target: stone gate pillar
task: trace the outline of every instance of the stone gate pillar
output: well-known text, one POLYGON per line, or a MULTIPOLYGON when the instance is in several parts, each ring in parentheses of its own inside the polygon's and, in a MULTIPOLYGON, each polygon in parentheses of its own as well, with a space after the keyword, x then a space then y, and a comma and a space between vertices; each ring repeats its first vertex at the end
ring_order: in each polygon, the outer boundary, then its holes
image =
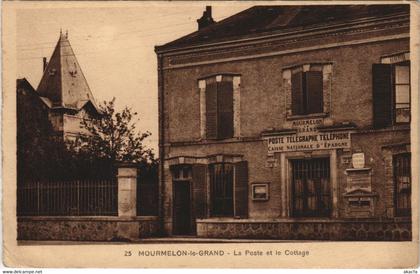
POLYGON ((122 164, 118 166, 118 176, 117 174, 118 182, 118 217, 136 217, 137 213, 136 211, 137 199, 136 195, 137 193, 137 167, 132 164, 122 164))
POLYGON ((117 177, 118 181, 118 211, 117 232, 118 238, 132 241, 139 239, 139 223, 136 217, 137 199, 136 195, 137 193, 137 167, 132 164, 120 164, 118 167, 118 173, 117 177))

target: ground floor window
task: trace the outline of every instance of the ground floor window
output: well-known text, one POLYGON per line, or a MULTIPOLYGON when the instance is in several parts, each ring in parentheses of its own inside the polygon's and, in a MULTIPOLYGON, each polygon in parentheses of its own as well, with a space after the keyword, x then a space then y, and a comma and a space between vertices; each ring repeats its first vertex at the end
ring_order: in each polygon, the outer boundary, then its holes
POLYGON ((395 186, 395 200, 396 216, 410 216, 411 212, 411 158, 409 152, 404 154, 393 155, 394 178, 395 186))
POLYGON ((234 168, 232 164, 220 163, 209 165, 210 184, 211 190, 211 216, 223 216, 230 217, 234 215, 233 192, 234 168))
POLYGON ((292 215, 295 217, 326 217, 330 215, 331 209, 330 169, 329 158, 317 158, 315 159, 299 159, 291 160, 292 172, 292 215))

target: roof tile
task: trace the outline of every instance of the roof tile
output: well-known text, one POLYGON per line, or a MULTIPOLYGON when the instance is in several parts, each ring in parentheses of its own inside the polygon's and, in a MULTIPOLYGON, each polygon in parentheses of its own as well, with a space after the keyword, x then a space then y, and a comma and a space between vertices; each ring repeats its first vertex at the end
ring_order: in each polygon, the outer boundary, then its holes
POLYGON ((178 49, 191 46, 202 45, 217 42, 221 42, 275 33, 304 29, 310 26, 320 26, 366 18, 377 18, 389 15, 403 13, 409 14, 409 4, 397 4, 391 5, 317 5, 295 6, 255 6, 250 8, 209 26, 161 46, 156 47, 157 52, 162 51, 178 49))

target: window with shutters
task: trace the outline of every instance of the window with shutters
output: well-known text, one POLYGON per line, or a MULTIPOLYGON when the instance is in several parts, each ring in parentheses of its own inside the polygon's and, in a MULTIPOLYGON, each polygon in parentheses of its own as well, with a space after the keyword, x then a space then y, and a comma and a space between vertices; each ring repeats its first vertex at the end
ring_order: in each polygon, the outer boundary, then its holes
POLYGON ((285 97, 285 102, 286 118, 294 119, 302 116, 319 117, 324 117, 329 114, 331 106, 332 82, 332 75, 333 63, 312 63, 310 64, 297 65, 283 69, 282 73, 283 79, 283 89, 285 97))
POLYGON ((201 135, 203 139, 227 139, 239 134, 239 104, 239 77, 230 75, 217 75, 199 81, 200 88, 201 126, 201 135))
POLYGON ((373 64, 372 69, 372 77, 373 81, 372 85, 373 97, 373 108, 374 128, 382 128, 398 124, 410 123, 410 62, 406 60, 401 61, 401 59, 406 59, 407 53, 400 55, 382 59, 387 63, 373 64), (392 63, 394 59, 396 62, 392 63))
POLYGON ((248 218, 248 170, 246 161, 242 161, 235 163, 218 163, 210 164, 208 169, 210 182, 210 214, 214 217, 227 217, 248 218))
POLYGON ((395 123, 406 123, 410 122, 410 67, 408 62, 404 64, 398 64, 394 66, 394 70, 395 80, 394 84, 395 96, 395 103, 394 107, 395 111, 395 123))
POLYGON ((398 154, 393 156, 394 177, 395 193, 395 216, 410 216, 411 212, 411 158, 409 153, 405 153, 403 154, 398 154))
POLYGON ((292 115, 304 115, 318 113, 323 113, 323 80, 321 71, 300 71, 292 74, 292 115))

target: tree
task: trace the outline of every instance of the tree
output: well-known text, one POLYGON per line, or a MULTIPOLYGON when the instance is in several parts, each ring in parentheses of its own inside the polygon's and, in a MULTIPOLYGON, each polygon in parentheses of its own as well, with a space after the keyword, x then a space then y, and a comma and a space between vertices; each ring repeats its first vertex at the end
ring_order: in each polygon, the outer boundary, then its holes
POLYGON ((127 162, 143 164, 151 163, 155 162, 153 151, 147 148, 143 145, 143 141, 152 134, 148 131, 142 132, 136 130, 136 123, 140 119, 136 119, 137 113, 132 111, 131 108, 126 107, 120 112, 115 111, 115 97, 110 102, 105 101, 99 106, 101 113, 101 118, 84 117, 81 122, 81 127, 86 129, 89 133, 80 137, 79 149, 81 153, 97 159, 107 160, 113 164, 120 162, 127 162))
POLYGON ((48 117, 48 110, 35 91, 22 80, 18 80, 17 85, 17 110, 16 114, 17 122, 17 178, 19 183, 28 180, 37 180, 55 177, 59 174, 64 172, 75 173, 70 169, 73 165, 74 161, 69 161, 72 157, 71 151, 70 153, 61 141, 54 137, 54 132, 53 127, 48 117))
POLYGON ((17 101, 17 173, 19 182, 38 180, 67 180, 92 178, 99 179, 105 179, 115 176, 115 163, 120 162, 128 162, 137 163, 143 175, 146 180, 157 181, 157 162, 151 149, 147 149, 143 144, 143 140, 152 134, 148 132, 142 133, 136 131, 136 113, 127 108, 120 112, 116 112, 114 106, 115 99, 100 106, 102 114, 101 119, 89 117, 83 118, 81 126, 88 130, 89 134, 82 136, 75 142, 57 137, 48 118, 48 111, 35 93, 24 93, 19 90, 17 101))

